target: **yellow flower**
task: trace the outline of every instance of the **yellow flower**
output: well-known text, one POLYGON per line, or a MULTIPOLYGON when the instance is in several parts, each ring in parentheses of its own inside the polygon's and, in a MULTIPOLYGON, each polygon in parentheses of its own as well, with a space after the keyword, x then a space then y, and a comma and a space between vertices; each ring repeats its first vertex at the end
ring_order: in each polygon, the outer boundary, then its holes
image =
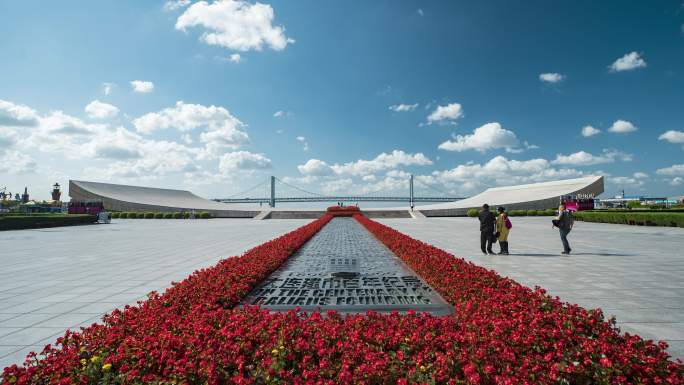
POLYGON ((107 371, 109 371, 110 370, 112 366, 111 363, 107 363, 102 366, 102 370, 107 371))
POLYGON ((87 365, 87 360, 84 358, 85 359, 81 359, 80 361, 83 366, 87 365))
POLYGON ((277 350, 279 349, 275 348, 270 352, 274 355, 277 355, 279 351, 277 350))
POLYGON ((421 365, 420 368, 421 371, 425 371, 426 369, 427 368, 423 365, 421 365))
POLYGON ((98 362, 100 358, 98 356, 94 356, 89 360, 93 363, 94 363, 98 362))

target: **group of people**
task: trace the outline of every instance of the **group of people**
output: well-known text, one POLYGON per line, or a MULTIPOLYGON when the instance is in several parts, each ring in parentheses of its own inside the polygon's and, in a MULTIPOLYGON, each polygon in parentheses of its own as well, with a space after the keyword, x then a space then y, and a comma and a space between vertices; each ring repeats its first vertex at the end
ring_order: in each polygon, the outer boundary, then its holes
MULTIPOLYGON (((478 216, 480 224, 480 243, 483 254, 496 254, 492 249, 494 243, 498 241, 500 248, 498 254, 509 255, 509 247, 508 238, 512 225, 504 207, 498 207, 496 215, 490 211, 488 204, 484 204, 478 216)), ((574 222, 571 212, 567 210, 564 204, 561 204, 558 209, 558 216, 552 220, 552 227, 558 227, 563 248, 562 255, 569 255, 571 251, 570 245, 567 237, 572 229, 574 222)))

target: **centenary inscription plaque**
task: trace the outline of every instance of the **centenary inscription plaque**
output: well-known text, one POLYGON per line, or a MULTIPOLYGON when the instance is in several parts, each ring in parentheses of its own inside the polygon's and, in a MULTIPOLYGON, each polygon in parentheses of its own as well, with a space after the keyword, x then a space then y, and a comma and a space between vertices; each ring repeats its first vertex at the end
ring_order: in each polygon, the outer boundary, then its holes
POLYGON ((297 307, 307 310, 336 310, 342 312, 363 312, 370 310, 385 312, 394 310, 405 311, 410 309, 438 314, 448 314, 453 310, 437 293, 355 220, 351 218, 334 218, 279 269, 248 295, 242 303, 259 305, 272 310, 287 310, 297 307))

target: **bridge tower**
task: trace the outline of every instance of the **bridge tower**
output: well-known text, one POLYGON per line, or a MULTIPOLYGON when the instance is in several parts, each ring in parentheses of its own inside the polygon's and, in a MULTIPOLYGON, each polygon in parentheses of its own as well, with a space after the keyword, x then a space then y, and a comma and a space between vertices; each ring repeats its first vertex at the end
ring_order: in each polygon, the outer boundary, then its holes
POLYGON ((274 208, 275 206, 275 183, 276 179, 275 176, 271 176, 270 200, 269 205, 270 207, 274 208))
POLYGON ((412 173, 410 176, 410 195, 409 199, 410 207, 413 208, 414 206, 414 176, 412 173))

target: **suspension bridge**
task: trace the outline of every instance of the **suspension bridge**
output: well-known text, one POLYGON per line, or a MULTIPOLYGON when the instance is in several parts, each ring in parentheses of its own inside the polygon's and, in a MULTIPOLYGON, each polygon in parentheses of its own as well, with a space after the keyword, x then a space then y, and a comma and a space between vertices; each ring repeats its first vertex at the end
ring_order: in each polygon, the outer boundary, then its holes
POLYGON ((462 199, 464 197, 455 197, 434 187, 414 179, 414 175, 410 175, 408 181, 408 195, 391 195, 381 190, 373 191, 360 194, 328 195, 306 190, 283 181, 272 175, 269 180, 264 181, 246 190, 232 195, 226 198, 214 199, 214 201, 226 203, 257 203, 262 204, 266 203, 271 207, 275 207, 276 203, 311 202, 398 202, 407 203, 411 206, 418 202, 422 203, 429 202, 450 202, 462 199), (421 189, 428 191, 429 195, 415 195, 417 183, 421 189), (251 194, 257 194, 250 198, 251 194))

